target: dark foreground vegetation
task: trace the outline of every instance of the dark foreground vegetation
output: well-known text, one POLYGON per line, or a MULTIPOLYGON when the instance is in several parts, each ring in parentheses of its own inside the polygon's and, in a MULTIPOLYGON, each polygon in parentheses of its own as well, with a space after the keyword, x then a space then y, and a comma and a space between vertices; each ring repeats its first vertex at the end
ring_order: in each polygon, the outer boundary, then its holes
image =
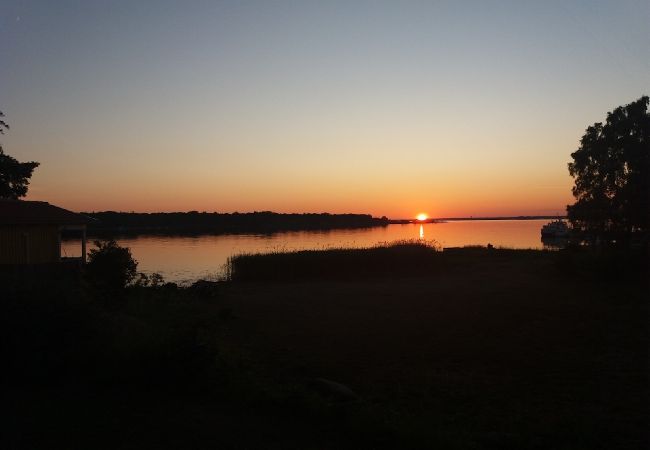
POLYGON ((403 243, 394 247, 242 256, 231 261, 232 281, 219 283, 199 282, 187 289, 160 282, 144 283, 108 293, 90 278, 16 284, 16 279, 4 278, 0 323, 3 358, 1 448, 16 449, 50 448, 208 448, 311 449, 372 448, 519 449, 648 449, 648 310, 647 255, 602 250, 596 253, 579 250, 552 252, 470 248, 438 253, 433 247, 403 243))
POLYGON ((236 213, 181 212, 169 213, 131 213, 107 211, 105 212, 82 213, 96 220, 89 225, 89 232, 96 235, 100 234, 177 233, 183 234, 204 233, 271 233, 285 231, 321 230, 348 228, 362 228, 389 225, 386 217, 376 218, 366 214, 331 214, 327 213, 313 214, 285 214, 270 212, 236 213))

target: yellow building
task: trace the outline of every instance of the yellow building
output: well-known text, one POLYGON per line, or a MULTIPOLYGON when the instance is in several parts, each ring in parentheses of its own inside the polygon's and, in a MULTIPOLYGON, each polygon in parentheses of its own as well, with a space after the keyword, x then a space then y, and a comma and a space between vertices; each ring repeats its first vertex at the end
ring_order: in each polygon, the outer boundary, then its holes
POLYGON ((75 230, 81 233, 81 261, 85 263, 86 251, 86 226, 91 219, 82 215, 57 207, 46 202, 34 201, 10 200, 0 199, 0 265, 48 264, 62 261, 61 254, 61 236, 63 231, 70 230, 75 230))

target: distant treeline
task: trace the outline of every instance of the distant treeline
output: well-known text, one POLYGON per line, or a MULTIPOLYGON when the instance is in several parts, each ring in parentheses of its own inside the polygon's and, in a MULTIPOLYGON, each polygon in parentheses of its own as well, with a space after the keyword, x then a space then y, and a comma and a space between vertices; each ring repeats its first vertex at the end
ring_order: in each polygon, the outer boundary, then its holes
POLYGON ((387 217, 375 218, 367 214, 337 214, 321 213, 287 214, 270 212, 234 213, 213 213, 192 211, 188 212, 158 213, 131 213, 107 211, 103 212, 81 213, 95 220, 87 226, 90 234, 116 233, 121 234, 153 233, 170 234, 180 233, 184 234, 201 233, 241 233, 245 232, 268 233, 287 231, 342 229, 347 228, 363 228, 389 225, 387 217))

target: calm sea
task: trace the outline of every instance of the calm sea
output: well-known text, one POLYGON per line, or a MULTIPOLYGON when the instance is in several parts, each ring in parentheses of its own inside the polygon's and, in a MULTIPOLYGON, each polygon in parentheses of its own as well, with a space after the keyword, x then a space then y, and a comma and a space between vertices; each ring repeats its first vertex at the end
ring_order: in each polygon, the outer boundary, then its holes
MULTIPOLYGON (((491 221, 455 221, 440 223, 392 225, 367 229, 320 231, 290 232, 269 235, 241 234, 235 235, 169 236, 146 236, 117 238, 119 244, 130 248, 134 257, 139 263, 138 270, 147 273, 159 272, 168 281, 187 283, 201 278, 212 279, 219 276, 228 257, 238 253, 265 252, 302 249, 323 249, 335 247, 365 247, 385 242, 408 239, 422 239, 436 242, 442 247, 454 247, 470 245, 491 245, 515 248, 544 248, 540 235, 541 226, 550 220, 495 220, 491 221)), ((62 251, 63 256, 80 256, 80 244, 74 241, 64 241, 62 251)))

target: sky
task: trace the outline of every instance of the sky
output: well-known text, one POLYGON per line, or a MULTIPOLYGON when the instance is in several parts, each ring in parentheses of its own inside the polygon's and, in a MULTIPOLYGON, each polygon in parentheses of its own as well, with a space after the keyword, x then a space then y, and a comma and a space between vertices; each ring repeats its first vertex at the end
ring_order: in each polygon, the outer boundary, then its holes
POLYGON ((22 161, 39 161, 26 199, 43 200, 76 211, 249 211, 362 213, 408 219, 423 211, 431 217, 563 214, 572 197, 567 164, 587 126, 605 119, 607 111, 650 93, 650 3, 646 0, 587 1, 239 1, 24 1, 0 0, 0 108, 11 128, 0 140, 5 152, 22 161))

